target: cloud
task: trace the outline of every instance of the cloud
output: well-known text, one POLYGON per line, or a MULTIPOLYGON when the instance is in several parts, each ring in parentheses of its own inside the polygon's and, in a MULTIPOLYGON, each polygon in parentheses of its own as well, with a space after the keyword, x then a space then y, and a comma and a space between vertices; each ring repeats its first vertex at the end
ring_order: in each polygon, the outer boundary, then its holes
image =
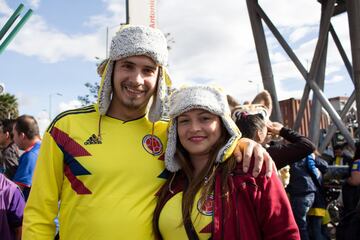
POLYGON ((36 96, 32 95, 27 94, 29 93, 18 92, 14 95, 16 96, 18 101, 18 105, 21 107, 26 107, 34 105, 39 103, 39 99, 36 96))
POLYGON ((28 0, 27 2, 29 3, 30 7, 34 9, 38 9, 40 4, 40 0, 28 0))
MULTIPOLYGON (((117 30, 116 26, 120 26, 121 23, 125 23, 126 22, 125 1, 111 0, 104 0, 102 1, 106 6, 107 11, 101 14, 90 16, 88 20, 83 24, 86 26, 91 26, 100 29, 106 29, 106 27, 109 27, 109 32, 113 33, 117 30)), ((112 35, 111 33, 110 36, 112 35)))
POLYGON ((77 100, 72 100, 68 102, 61 102, 58 107, 58 109, 57 107, 58 112, 62 112, 68 110, 77 108, 81 107, 81 102, 77 100))
POLYGON ((228 91, 233 88, 229 86, 235 86, 238 94, 242 93, 242 89, 238 84, 249 79, 259 79, 258 69, 257 65, 248 66, 249 62, 257 62, 251 30, 250 26, 244 23, 248 22, 248 18, 245 5, 241 1, 230 4, 225 4, 213 0, 205 2, 201 1, 192 3, 191 7, 178 1, 163 1, 159 3, 159 26, 165 32, 169 32, 175 41, 170 52, 170 68, 173 78, 174 85, 180 85, 184 83, 197 83, 199 79, 210 79, 212 83, 223 86, 228 91), (177 13, 184 13, 181 17, 177 13))
MULTIPOLYGON (((213 0, 193 2, 190 6, 179 1, 159 1, 159 26, 165 32, 169 32, 175 41, 170 52, 170 69, 175 86, 184 83, 198 83, 200 79, 207 79, 206 83, 210 82, 220 86, 240 100, 252 99, 258 87, 262 90, 261 75, 249 18, 245 1, 234 1, 228 4, 213 0), (260 87, 248 83, 249 80, 260 81, 260 87)), ((294 1, 278 0, 275 5, 270 1, 259 1, 259 4, 288 41, 297 42, 293 47, 303 63, 310 62, 315 48, 317 28, 320 16, 320 4, 311 0, 306 0, 298 2, 294 1), (301 45, 304 41, 307 45, 301 45)), ((273 63, 272 68, 279 98, 286 96, 293 97, 302 97, 302 88, 298 91, 289 91, 281 86, 281 81, 290 77, 296 79, 300 87, 305 82, 295 66, 288 57, 270 31, 266 30, 266 35, 270 58, 273 63)))
MULTIPOLYGON (((102 15, 91 16, 82 24, 94 27, 94 32, 87 34, 65 34, 62 30, 52 27, 46 22, 42 16, 34 14, 24 26, 7 48, 8 51, 13 51, 24 55, 37 57, 44 62, 54 63, 72 58, 78 58, 89 61, 94 61, 94 56, 102 58, 106 57, 104 53, 106 33, 106 26, 110 27, 109 39, 117 29, 113 27, 119 24, 119 19, 125 15, 124 10, 124 4, 114 0, 105 0, 104 3, 107 4, 107 11, 102 15)), ((0 11, 10 16, 13 11, 7 5, 4 0, 0 0, 0 11)), ((39 7, 40 0, 29 1, 33 8, 39 7)), ((2 18, 0 21, 6 22, 2 18)))
POLYGON ((276 3, 272 1, 260 0, 259 5, 261 6, 268 16, 277 27, 286 26, 302 26, 310 24, 311 25, 319 22, 320 16, 321 4, 315 1, 311 0, 294 1, 282 0, 277 0, 276 3))
MULTIPOLYGON (((0 13, 5 15, 9 15, 9 18, 12 13, 12 10, 11 9, 7 4, 5 1, 6 0, 0 0, 0 13)), ((6 23, 4 22, 6 21, 4 17, 4 21, 3 19, 4 23, 6 23)), ((4 24, 0 24, 1 26, 4 24)), ((2 20, 0 20, 1 23, 2 21, 2 20)))
POLYGON ((279 52, 270 52, 270 58, 273 63, 288 61, 288 59, 289 59, 287 55, 286 56, 283 52, 277 51, 279 52))
POLYGON ((314 31, 314 28, 312 27, 311 27, 306 26, 297 28, 290 34, 289 39, 290 41, 294 43, 307 36, 314 31))
POLYGON ((337 83, 344 81, 345 81, 345 80, 344 76, 340 75, 336 75, 332 76, 330 79, 326 79, 326 84, 329 84, 327 85, 337 83))
POLYGON ((49 116, 47 112, 45 111, 43 111, 41 112, 35 116, 36 120, 37 120, 40 132, 40 133, 42 136, 45 132, 50 123, 49 116))
POLYGON ((8 46, 7 50, 11 50, 27 56, 32 56, 40 58, 42 61, 47 62, 54 63, 59 61, 63 61, 69 58, 78 58, 93 61, 95 56, 99 56, 103 51, 103 45, 100 33, 83 35, 67 35, 56 29, 50 28, 41 16, 33 15, 28 22, 18 34, 11 44, 8 46))

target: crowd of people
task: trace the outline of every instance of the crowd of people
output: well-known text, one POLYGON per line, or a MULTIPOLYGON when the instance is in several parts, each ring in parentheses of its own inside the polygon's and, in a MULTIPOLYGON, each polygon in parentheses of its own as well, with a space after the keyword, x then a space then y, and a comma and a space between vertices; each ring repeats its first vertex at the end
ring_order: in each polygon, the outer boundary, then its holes
POLYGON ((38 124, 34 117, 27 115, 23 115, 13 120, 9 119, 5 119, 0 122, 0 206, 0 233, 1 239, 11 240, 14 239, 18 240, 21 239, 24 207, 32 186, 32 178, 36 163, 41 142, 40 137, 38 124))
MULTIPOLYGON (((124 26, 112 40, 109 57, 98 68, 101 78, 98 102, 93 105, 63 112, 56 117, 41 138, 36 120, 32 116, 23 115, 14 120, 6 119, 1 121, 0 128, 0 207, 0 237, 5 240, 70 239, 268 239, 330 239, 323 227, 326 206, 322 189, 322 179, 327 167, 326 161, 322 160, 311 141, 297 132, 269 119, 272 109, 271 97, 267 91, 260 92, 250 104, 240 104, 219 88, 207 86, 185 86, 167 93, 171 85, 171 79, 167 70, 168 50, 166 39, 160 30, 142 26, 124 26)), ((360 208, 359 200, 360 172, 360 148, 351 160, 345 160, 351 167, 343 191, 352 194, 351 204, 344 201, 347 216, 360 208)), ((339 163, 342 159, 335 158, 339 163)))

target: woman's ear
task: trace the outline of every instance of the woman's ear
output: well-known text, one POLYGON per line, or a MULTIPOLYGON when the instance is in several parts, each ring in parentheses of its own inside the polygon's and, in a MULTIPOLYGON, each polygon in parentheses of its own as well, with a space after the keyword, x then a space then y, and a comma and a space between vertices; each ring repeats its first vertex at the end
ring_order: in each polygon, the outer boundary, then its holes
POLYGON ((272 111, 272 101, 270 93, 266 90, 261 91, 263 92, 258 93, 254 99, 253 98, 252 104, 261 104, 265 106, 268 110, 269 113, 273 112, 272 111))

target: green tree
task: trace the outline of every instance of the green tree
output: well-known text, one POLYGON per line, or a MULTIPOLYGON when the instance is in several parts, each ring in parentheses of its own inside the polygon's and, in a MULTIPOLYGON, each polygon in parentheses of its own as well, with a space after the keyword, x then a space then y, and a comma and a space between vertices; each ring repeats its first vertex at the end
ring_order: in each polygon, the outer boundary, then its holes
POLYGON ((0 95, 0 119, 5 119, 9 118, 13 119, 18 117, 19 113, 18 108, 18 104, 17 99, 14 95, 7 93, 5 93, 0 95))
POLYGON ((85 82, 85 87, 88 88, 89 93, 83 96, 78 96, 78 100, 81 102, 82 106, 86 106, 95 103, 97 100, 98 93, 100 86, 99 87, 99 83, 95 82, 94 84, 87 82, 86 84, 85 82))

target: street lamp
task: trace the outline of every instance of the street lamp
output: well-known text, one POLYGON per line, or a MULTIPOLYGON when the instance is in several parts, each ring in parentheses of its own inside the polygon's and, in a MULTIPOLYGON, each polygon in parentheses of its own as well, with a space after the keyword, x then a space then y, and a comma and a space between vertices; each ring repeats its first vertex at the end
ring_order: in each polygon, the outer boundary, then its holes
POLYGON ((59 96, 63 96, 62 94, 57 92, 58 93, 55 93, 49 94, 49 119, 51 122, 52 116, 52 111, 51 113, 52 107, 52 96, 55 95, 59 96))

